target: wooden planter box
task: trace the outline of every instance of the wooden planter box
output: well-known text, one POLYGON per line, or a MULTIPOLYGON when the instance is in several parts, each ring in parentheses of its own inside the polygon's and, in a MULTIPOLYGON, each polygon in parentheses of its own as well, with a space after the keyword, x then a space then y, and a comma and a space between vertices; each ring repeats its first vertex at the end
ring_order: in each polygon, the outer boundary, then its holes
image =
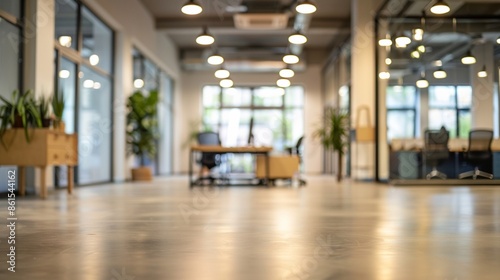
POLYGON ((19 166, 19 191, 22 196, 25 192, 24 171, 24 167, 29 166, 39 167, 41 170, 41 197, 45 198, 47 193, 45 175, 47 166, 54 165, 68 165, 68 192, 71 193, 73 188, 73 167, 78 164, 78 146, 76 134, 68 134, 50 129, 37 129, 29 129, 30 142, 28 143, 25 137, 24 129, 13 129, 7 130, 3 136, 3 141, 6 147, 0 144, 0 165, 14 165, 19 166))

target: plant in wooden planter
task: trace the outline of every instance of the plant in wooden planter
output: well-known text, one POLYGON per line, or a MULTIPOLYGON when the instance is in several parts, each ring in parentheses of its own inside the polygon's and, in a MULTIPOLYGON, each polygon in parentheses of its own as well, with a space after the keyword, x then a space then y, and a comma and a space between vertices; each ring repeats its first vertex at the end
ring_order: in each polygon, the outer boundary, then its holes
POLYGON ((336 152, 338 157, 338 162, 337 181, 340 181, 342 177, 342 164, 344 152, 349 144, 348 138, 349 130, 349 115, 343 110, 332 108, 328 108, 325 112, 323 126, 315 131, 313 136, 320 139, 325 150, 336 152))
POLYGON ((63 114, 65 106, 65 102, 64 93, 62 92, 55 92, 52 98, 52 106, 54 117, 54 128, 62 132, 66 131, 65 130, 65 124, 63 121, 63 114))
POLYGON ((23 94, 16 90, 13 93, 10 101, 0 96, 0 100, 4 103, 0 107, 0 139, 4 147, 6 147, 3 136, 8 128, 24 128, 25 136, 27 142, 30 142, 29 127, 42 127, 42 121, 31 91, 27 91, 23 94))
POLYGON ((152 173, 150 168, 146 166, 145 167, 147 158, 154 158, 157 151, 156 148, 156 143, 158 138, 157 115, 157 109, 159 100, 159 96, 155 89, 144 95, 141 91, 136 91, 128 98, 127 105, 128 112, 127 115, 127 136, 128 152, 140 158, 140 167, 132 169, 132 174, 133 180, 152 180, 152 173))
POLYGON ((38 100, 37 105, 38 111, 41 118, 42 126, 44 128, 49 128, 51 124, 52 120, 50 117, 50 114, 51 100, 45 96, 41 96, 38 100))

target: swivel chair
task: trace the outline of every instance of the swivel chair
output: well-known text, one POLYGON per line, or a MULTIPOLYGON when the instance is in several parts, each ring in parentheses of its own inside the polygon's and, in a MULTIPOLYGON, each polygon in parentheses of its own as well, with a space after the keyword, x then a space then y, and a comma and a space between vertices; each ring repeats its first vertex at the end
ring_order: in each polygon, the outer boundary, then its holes
MULTIPOLYGON (((209 180, 211 184, 215 181, 214 177, 210 175, 203 177, 203 171, 206 170, 210 171, 221 164, 221 154, 207 152, 203 152, 197 162, 201 165, 200 175, 197 181, 198 185, 205 180, 209 180)), ((221 144, 218 134, 214 132, 202 132, 197 134, 197 138, 198 144, 202 146, 217 146, 221 144)))
POLYGON ((476 165, 474 170, 469 171, 459 174, 459 179, 467 178, 472 176, 474 180, 478 177, 483 177, 489 179, 493 179, 493 174, 483 171, 479 170, 478 163, 483 163, 488 162, 491 164, 492 155, 491 148, 491 144, 493 137, 493 131, 489 130, 471 130, 469 133, 469 144, 468 149, 464 156, 465 160, 476 165))
POLYGON ((439 162, 445 160, 449 158, 449 148, 448 150, 449 132, 443 127, 439 130, 425 130, 425 140, 424 157, 426 165, 428 164, 432 166, 432 171, 426 175, 426 179, 429 180, 436 177, 442 179, 446 179, 447 175, 442 172, 437 170, 437 166, 439 162))
MULTIPOLYGON (((297 155, 299 159, 299 169, 300 169, 300 165, 302 162, 302 145, 304 137, 305 136, 303 136, 299 138, 295 146, 287 148, 288 153, 291 155, 297 155)), ((301 186, 306 185, 306 181, 301 178, 300 174, 301 174, 300 170, 299 171, 299 175, 298 179, 300 187, 301 186)))

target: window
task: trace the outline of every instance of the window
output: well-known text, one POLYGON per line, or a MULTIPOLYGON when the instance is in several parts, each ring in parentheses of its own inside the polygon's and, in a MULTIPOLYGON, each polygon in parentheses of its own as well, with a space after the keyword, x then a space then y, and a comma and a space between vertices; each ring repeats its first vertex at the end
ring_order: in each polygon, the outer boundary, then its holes
MULTIPOLYGON (((112 47, 114 38, 113 31, 86 7, 78 1, 68 0, 55 0, 56 13, 55 24, 56 49, 55 56, 56 69, 55 76, 56 88, 65 96, 66 104, 63 119, 66 125, 66 133, 78 133, 79 161, 75 178, 78 184, 88 184, 112 181, 112 128, 113 112, 112 107, 113 90, 112 85, 113 75, 112 71, 113 59, 112 47)), ((56 185, 60 185, 65 179, 65 168, 60 167, 56 173, 56 185)))
POLYGON ((429 129, 439 129, 442 125, 450 132, 450 136, 453 137, 467 138, 471 125, 471 115, 470 110, 472 102, 472 88, 469 86, 431 86, 429 89, 429 129))
POLYGON ((417 98, 416 90, 414 86, 388 86, 387 89, 386 101, 387 111, 387 137, 389 141, 395 138, 414 138, 416 133, 417 98))
POLYGON ((164 72, 150 60, 143 55, 137 49, 133 49, 133 71, 134 89, 146 92, 153 90, 159 90, 160 102, 158 110, 158 126, 160 135, 158 142, 158 152, 152 163, 155 174, 167 174, 172 173, 173 153, 173 140, 172 136, 173 126, 173 80, 164 72))
MULTIPOLYGON (((265 145, 272 146, 277 151, 284 151, 286 147, 294 146, 296 142, 304 133, 303 111, 304 97, 303 87, 295 86, 286 89, 265 86, 257 87, 238 87, 223 89, 218 86, 204 86, 203 91, 203 131, 217 131, 224 146, 238 146, 247 145, 249 136, 251 118, 254 122, 252 130, 255 145, 265 145)), ((231 169, 243 172, 251 172, 251 157, 243 155, 239 157, 232 157, 231 169)))

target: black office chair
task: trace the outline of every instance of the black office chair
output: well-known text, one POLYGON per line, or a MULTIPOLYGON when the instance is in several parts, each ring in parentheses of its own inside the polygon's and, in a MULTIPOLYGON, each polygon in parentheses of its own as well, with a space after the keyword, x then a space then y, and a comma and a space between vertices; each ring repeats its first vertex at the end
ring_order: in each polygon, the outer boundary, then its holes
MULTIPOLYGON (((302 145, 304 137, 305 136, 303 136, 299 138, 295 146, 293 147, 288 147, 287 150, 290 155, 294 155, 298 156, 299 160, 299 166, 301 165, 302 161, 302 145)), ((298 176, 299 185, 304 186, 302 185, 306 185, 306 181, 302 179, 300 175, 301 173, 299 170, 299 178, 298 176)))
POLYGON ((477 179, 477 177, 483 177, 489 179, 493 179, 493 174, 483 171, 479 170, 478 163, 491 162, 492 157, 491 144, 493 137, 493 130, 471 130, 469 133, 469 144, 468 149, 464 157, 466 161, 476 164, 476 166, 474 170, 469 171, 459 174, 459 179, 467 178, 472 176, 473 179, 477 179))
MULTIPOLYGON (((197 161, 202 167, 200 171, 200 175, 196 183, 199 184, 205 180, 209 180, 211 184, 215 181, 214 177, 210 175, 203 178, 203 167, 204 167, 210 171, 214 168, 220 165, 222 160, 221 159, 222 155, 217 153, 213 153, 203 152, 200 157, 197 161)), ((197 134, 197 138, 198 144, 202 146, 216 146, 221 145, 220 139, 218 134, 214 132, 202 132, 197 134)))
POLYGON ((449 132, 443 127, 439 130, 425 130, 425 140, 424 155, 425 163, 432 166, 432 171, 426 175, 426 179, 429 180, 436 177, 442 179, 446 179, 447 175, 442 172, 437 170, 437 166, 440 162, 449 158, 449 148, 448 150, 449 132))

